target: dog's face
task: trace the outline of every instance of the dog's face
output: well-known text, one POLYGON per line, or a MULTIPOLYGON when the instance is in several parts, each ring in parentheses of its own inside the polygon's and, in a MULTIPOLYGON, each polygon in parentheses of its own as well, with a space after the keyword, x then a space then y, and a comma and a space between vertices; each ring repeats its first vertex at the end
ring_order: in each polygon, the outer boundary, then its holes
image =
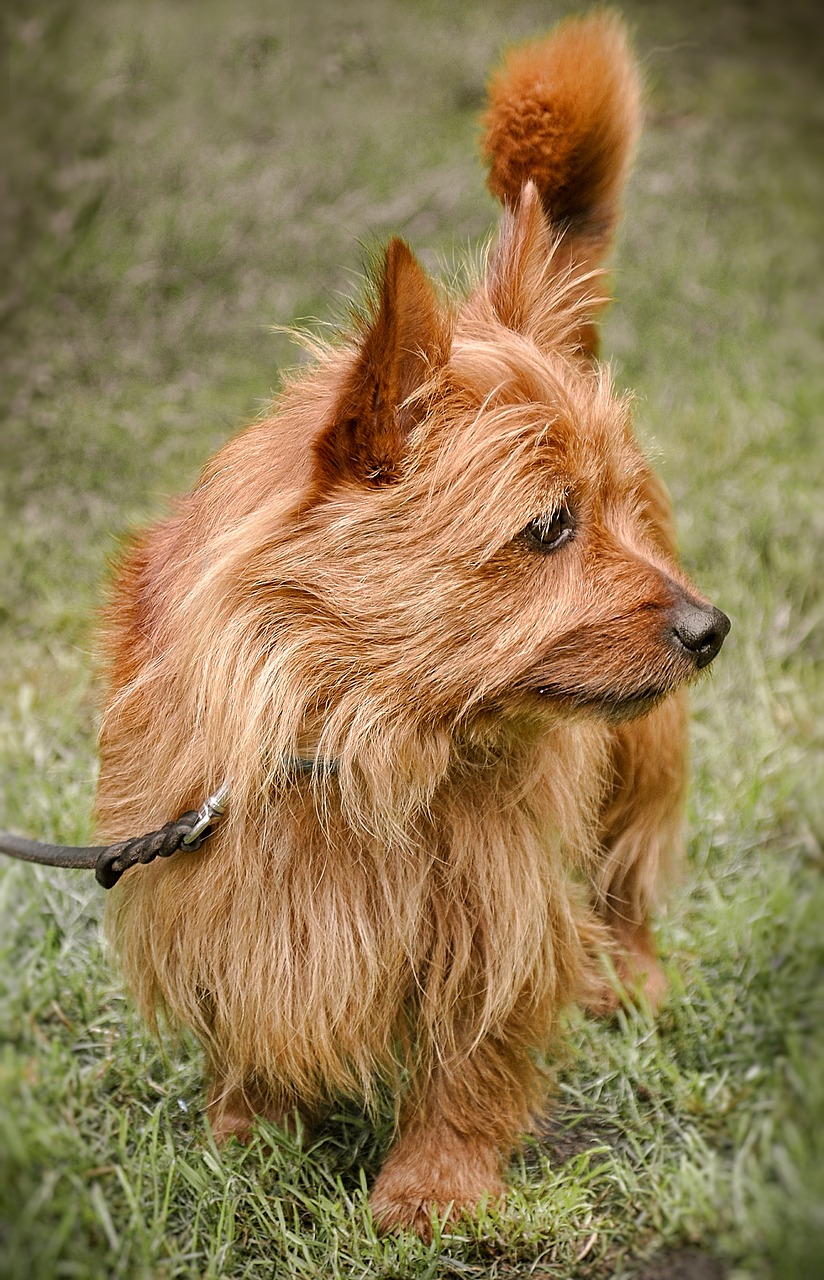
POLYGON ((707 666, 720 647, 730 624, 687 583, 672 554, 665 494, 634 442, 627 401, 615 395, 606 372, 574 349, 581 314, 569 300, 569 281, 552 281, 546 225, 535 201, 526 200, 507 224, 486 278, 452 319, 445 319, 419 266, 399 241, 389 247, 382 296, 330 425, 317 442, 314 494, 301 516, 294 546, 302 548, 302 575, 312 601, 313 623, 330 633, 318 644, 329 657, 335 688, 358 685, 361 695, 421 717, 464 717, 481 708, 501 713, 592 712, 616 719, 640 713, 707 666))
POLYGON ((634 442, 627 402, 615 396, 606 375, 554 355, 536 356, 523 341, 499 338, 491 350, 454 348, 449 373, 457 381, 465 369, 468 381, 456 392, 459 400, 477 399, 463 419, 452 414, 452 439, 441 439, 421 474, 429 477, 430 492, 449 496, 429 505, 438 508, 441 618, 450 615, 450 640, 472 685, 465 699, 521 708, 594 712, 616 719, 640 713, 704 668, 720 647, 728 625, 722 615, 701 600, 683 576, 670 550, 665 495, 634 442), (483 386, 481 369, 493 370, 498 386, 483 386))

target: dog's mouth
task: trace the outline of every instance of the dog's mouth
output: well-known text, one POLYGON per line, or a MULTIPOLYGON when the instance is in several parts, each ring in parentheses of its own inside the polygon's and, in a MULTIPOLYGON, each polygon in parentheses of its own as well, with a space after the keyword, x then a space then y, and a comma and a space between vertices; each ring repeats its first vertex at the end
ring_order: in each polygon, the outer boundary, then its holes
POLYGON ((581 690, 573 692, 552 684, 544 684, 534 689, 535 694, 543 700, 551 701, 555 706, 563 708, 571 713, 591 714, 614 723, 619 723, 646 715, 662 702, 677 688, 677 684, 668 684, 664 687, 649 687, 629 694, 591 693, 581 690))

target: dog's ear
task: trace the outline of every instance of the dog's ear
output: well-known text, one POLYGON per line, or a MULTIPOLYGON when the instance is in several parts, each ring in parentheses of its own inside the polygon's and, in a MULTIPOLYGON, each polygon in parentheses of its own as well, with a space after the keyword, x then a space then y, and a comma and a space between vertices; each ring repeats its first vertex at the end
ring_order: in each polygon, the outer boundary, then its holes
MULTIPOLYGON (((561 237, 553 256, 555 272, 570 271, 586 274, 601 266, 610 249, 619 215, 620 199, 639 131, 641 91, 639 76, 622 21, 610 12, 599 12, 582 19, 565 20, 545 39, 515 47, 490 82, 482 149, 490 167, 489 188, 510 209, 517 208, 525 182, 534 181, 555 239, 561 237)), ((581 334, 583 349, 594 355, 596 336, 593 324, 581 334)))
POLYGON ((515 205, 505 209, 498 236, 484 280, 484 290, 497 319, 506 326, 528 337, 544 350, 563 344, 589 358, 597 352, 597 333, 595 318, 607 301, 602 285, 603 272, 587 271, 570 263, 563 249, 563 241, 553 234, 535 184, 530 181, 525 184, 515 205))
POLYGON ((523 188, 515 205, 505 209, 494 248, 489 261, 485 283, 488 296, 497 317, 507 327, 534 338, 534 327, 540 315, 545 311, 547 290, 551 287, 549 265, 552 253, 550 231, 535 184, 529 181, 523 188))
POLYGON ((410 399, 444 357, 446 331, 432 284, 406 243, 395 237, 387 247, 372 306, 364 321, 357 357, 342 389, 329 426, 316 443, 317 457, 327 477, 352 479, 378 486, 397 480, 409 432, 421 416, 422 405, 410 399))

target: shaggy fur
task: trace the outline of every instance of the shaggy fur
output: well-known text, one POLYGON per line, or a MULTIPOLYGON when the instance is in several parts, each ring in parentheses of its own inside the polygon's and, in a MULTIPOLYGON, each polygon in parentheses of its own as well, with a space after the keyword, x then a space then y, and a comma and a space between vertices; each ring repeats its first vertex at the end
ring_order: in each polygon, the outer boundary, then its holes
POLYGON ((390 243, 363 316, 337 344, 314 347, 315 362, 289 384, 269 417, 226 444, 169 518, 139 536, 121 563, 106 620, 109 688, 102 728, 98 825, 117 839, 196 805, 225 778, 233 780, 229 812, 202 852, 131 870, 112 895, 110 926, 128 983, 148 1019, 158 1011, 200 1036, 212 1078, 209 1112, 217 1136, 247 1136, 256 1113, 280 1121, 296 1106, 310 1119, 335 1092, 372 1097, 376 1080, 394 1081, 400 1095, 397 1137, 371 1195, 377 1220, 429 1233, 432 1211, 461 1213, 502 1188, 501 1163, 541 1102, 544 1081, 535 1055, 553 1044, 563 1007, 576 999, 605 1012, 616 1003, 599 954, 606 951, 624 982, 656 1002, 665 991, 649 923, 665 863, 677 845, 685 775, 683 687, 720 648, 727 621, 696 594, 677 565, 666 494, 635 445, 628 406, 594 357, 596 316, 604 301, 597 269, 609 248, 638 117, 638 80, 619 23, 603 15, 563 26, 548 41, 516 51, 492 83, 484 142, 492 188, 506 205, 496 245, 467 297, 443 300, 402 241, 390 243), (314 773, 295 771, 294 757, 317 759, 314 773))

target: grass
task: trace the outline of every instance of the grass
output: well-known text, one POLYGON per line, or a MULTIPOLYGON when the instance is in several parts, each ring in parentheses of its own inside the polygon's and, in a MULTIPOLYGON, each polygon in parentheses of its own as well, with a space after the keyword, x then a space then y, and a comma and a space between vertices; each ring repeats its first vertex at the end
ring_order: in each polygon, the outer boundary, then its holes
MULTIPOLYGON (((792 1280, 820 1275, 824 1248, 824 971, 821 795, 824 512, 821 499, 824 344, 820 253, 824 174, 812 155, 823 117, 816 6, 803 0, 679 4, 626 3, 650 80, 649 122, 627 204, 605 346, 621 383, 638 388, 637 425, 673 490, 688 568, 735 625, 713 677, 695 695, 689 870, 660 933, 674 994, 656 1026, 639 1013, 606 1028, 576 1017, 552 1123, 511 1167, 509 1203, 431 1244, 375 1237, 365 1193, 388 1139, 386 1122, 371 1128, 351 1103, 308 1145, 271 1131, 246 1150, 215 1151, 200 1115, 200 1064, 192 1046, 155 1045, 134 1018, 100 942, 101 895, 89 878, 8 864, 0 870, 0 1274, 10 1277, 388 1277, 676 1275, 792 1280)), ((210 451, 263 404, 296 350, 267 327, 306 317, 334 320, 357 287, 363 244, 402 233, 433 270, 482 240, 495 220, 474 147, 485 72, 506 42, 542 30, 567 4, 365 0, 286 7, 250 0, 238 5, 13 0, 5 17, 12 69, 2 237, 10 270, 0 340, 5 401, 0 482, 0 822, 44 839, 87 840, 95 767, 94 615, 116 540, 191 482, 210 451)))

